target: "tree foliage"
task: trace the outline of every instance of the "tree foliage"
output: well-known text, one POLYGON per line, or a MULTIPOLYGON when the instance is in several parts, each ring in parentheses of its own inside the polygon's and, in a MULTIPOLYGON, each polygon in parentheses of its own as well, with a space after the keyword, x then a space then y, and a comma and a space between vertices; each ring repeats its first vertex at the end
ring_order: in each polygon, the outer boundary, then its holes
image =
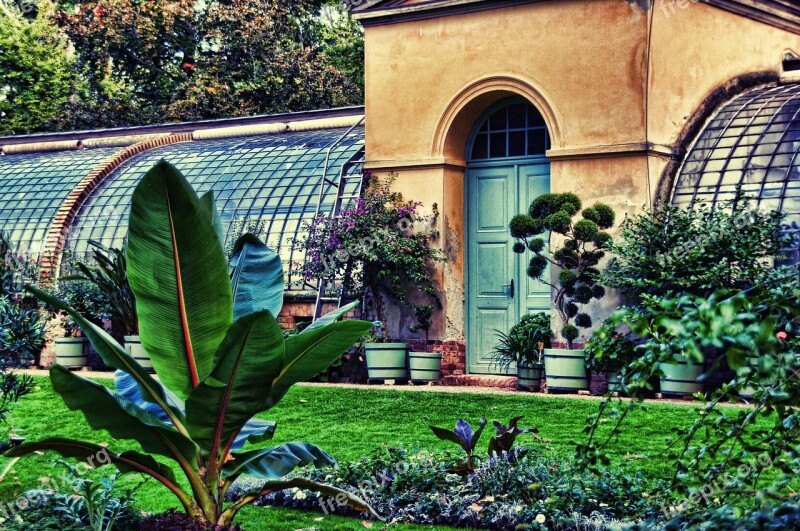
POLYGON ((33 19, 10 7, 0 12, 0 49, 11 50, 0 59, 1 76, 16 82, 0 82, 0 111, 6 114, 2 131, 7 134, 44 130, 59 130, 146 124, 160 122, 286 112, 361 104, 363 97, 363 32, 337 0, 327 3, 316 0, 217 0, 197 2, 193 0, 93 0, 79 3, 60 2, 56 8, 40 9, 33 19), (13 14, 14 24, 6 23, 13 14))
POLYGON ((5 135, 51 129, 53 120, 60 114, 72 95, 80 89, 80 80, 75 70, 75 62, 68 52, 68 42, 64 35, 48 21, 54 9, 52 5, 42 3, 37 13, 31 14, 5 0, 0 0, 0 135, 5 135))

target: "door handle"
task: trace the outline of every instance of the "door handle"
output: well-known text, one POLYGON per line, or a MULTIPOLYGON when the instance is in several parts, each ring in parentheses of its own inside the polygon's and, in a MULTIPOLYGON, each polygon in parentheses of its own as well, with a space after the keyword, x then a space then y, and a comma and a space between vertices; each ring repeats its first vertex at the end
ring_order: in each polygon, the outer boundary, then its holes
POLYGON ((504 288, 508 288, 509 292, 510 298, 514 299, 515 290, 514 283, 514 279, 511 279, 509 284, 501 286, 504 288))

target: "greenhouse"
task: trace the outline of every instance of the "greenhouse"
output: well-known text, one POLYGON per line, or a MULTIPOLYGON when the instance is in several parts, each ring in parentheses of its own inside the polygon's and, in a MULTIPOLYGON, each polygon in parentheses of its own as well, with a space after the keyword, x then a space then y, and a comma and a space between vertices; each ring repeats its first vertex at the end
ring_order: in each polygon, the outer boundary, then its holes
MULTIPOLYGON (((214 191, 228 248, 242 232, 254 232, 280 253, 287 267, 290 261, 302 261, 304 257, 293 256, 291 242, 303 225, 318 212, 328 212, 335 201, 342 172, 360 175, 363 153, 364 133, 360 114, 343 119, 306 121, 291 126, 283 123, 195 130, 190 139, 142 150, 127 157, 80 198, 82 182, 94 171, 118 160, 127 147, 84 147, 93 143, 77 141, 69 151, 35 152, 49 148, 48 143, 9 146, 3 149, 8 153, 0 158, 0 179, 3 183, 0 199, 0 222, 18 247, 18 253, 36 258, 61 251, 80 256, 88 254, 88 241, 99 241, 103 246, 121 248, 125 239, 132 192, 143 175, 159 160, 166 160, 179 169, 199 193, 214 191), (47 239, 57 221, 57 214, 65 205, 76 210, 62 242, 47 239), (259 128, 267 133, 258 134, 259 128)), ((345 182, 341 194, 353 194, 358 181, 350 179, 345 182)), ((302 288, 295 280, 288 279, 292 287, 302 288)))
MULTIPOLYGON (((745 196, 756 200, 754 206, 764 210, 779 210, 786 214, 784 229, 787 233, 800 230, 800 120, 800 85, 769 87, 746 92, 724 105, 707 125, 688 154, 679 174, 672 199, 673 204, 682 206, 706 203, 710 204, 733 199, 738 188, 745 196)), ((794 262, 798 261, 796 245, 791 251, 794 262)))

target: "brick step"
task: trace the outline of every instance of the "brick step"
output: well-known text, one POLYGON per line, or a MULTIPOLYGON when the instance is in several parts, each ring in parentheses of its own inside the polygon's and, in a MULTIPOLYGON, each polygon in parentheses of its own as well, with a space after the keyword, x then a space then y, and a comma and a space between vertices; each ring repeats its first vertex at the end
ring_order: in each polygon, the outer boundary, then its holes
POLYGON ((517 377, 513 376, 481 375, 453 375, 444 377, 443 381, 444 385, 455 386, 478 387, 488 387, 510 389, 517 389, 517 377))

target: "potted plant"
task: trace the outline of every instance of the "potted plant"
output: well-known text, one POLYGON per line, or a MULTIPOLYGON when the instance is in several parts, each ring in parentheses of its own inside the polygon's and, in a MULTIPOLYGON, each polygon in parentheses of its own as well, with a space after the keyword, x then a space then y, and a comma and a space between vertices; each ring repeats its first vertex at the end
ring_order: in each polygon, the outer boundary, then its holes
MULTIPOLYGON (((59 280, 54 291, 54 295, 67 302, 83 316, 97 325, 101 325, 104 319, 109 316, 106 312, 108 305, 106 297, 94 283, 84 280, 76 280, 66 281, 67 277, 59 280)), ((58 317, 63 331, 63 336, 55 338, 56 363, 72 368, 79 368, 89 365, 89 343, 74 319, 69 314, 54 307, 47 307, 53 317, 58 317)), ((72 267, 70 258, 68 256, 68 266, 72 267)))
POLYGON ((60 337, 56 337, 54 341, 55 345, 56 362, 61 365, 71 368, 78 368, 88 366, 89 363, 88 358, 89 344, 87 338, 82 336, 79 328, 73 319, 65 314, 60 315, 60 322, 64 335, 60 337))
POLYGON ((135 298, 129 284, 126 269, 125 249, 107 248, 97 241, 90 240, 89 244, 93 249, 94 266, 80 261, 74 266, 78 273, 64 277, 60 280, 89 282, 103 295, 103 299, 106 303, 105 312, 110 318, 113 324, 121 327, 125 348, 130 354, 142 367, 151 370, 153 366, 149 356, 143 347, 139 335, 135 298))
POLYGON ((306 260, 293 266, 294 273, 307 282, 320 281, 341 286, 338 294, 349 300, 364 299, 364 315, 379 325, 365 347, 369 380, 408 379, 407 358, 407 344, 392 340, 386 310, 386 300, 392 299, 402 308, 414 308, 409 295, 410 288, 432 298, 436 305, 441 306, 431 276, 430 263, 445 260, 443 252, 430 246, 429 242, 439 234, 429 227, 438 215, 435 203, 432 216, 425 216, 419 210, 422 203, 405 200, 401 194, 390 190, 395 174, 384 180, 365 172, 364 178, 369 182, 363 198, 356 199, 350 207, 343 210, 336 216, 320 215, 304 225, 305 237, 292 242, 296 251, 306 256, 306 260))
POLYGON ((604 256, 612 238, 605 230, 613 226, 615 214, 609 206, 599 203, 583 210, 581 200, 573 193, 551 194, 541 195, 531 203, 528 213, 515 216, 509 226, 511 235, 519 241, 513 246, 516 253, 533 252, 526 272, 529 276, 552 288, 553 306, 563 325, 560 332, 566 343, 566 349, 545 349, 544 354, 545 371, 549 390, 562 391, 575 391, 588 388, 588 380, 582 351, 572 350, 573 342, 580 334, 579 328, 591 328, 592 318, 586 313, 581 313, 578 307, 605 296, 605 289, 595 281, 600 272, 596 267, 604 256), (548 264, 558 268, 557 281, 551 281, 548 264), (560 246, 551 250, 552 234, 561 236, 560 246), (582 219, 572 222, 579 212, 582 219))
POLYGON ((615 322, 607 321, 595 331, 584 348, 585 364, 587 369, 594 374, 604 374, 608 385, 608 390, 614 392, 625 392, 624 379, 624 373, 629 364, 636 359, 635 344, 630 338, 630 332, 624 333, 618 331, 615 322))
POLYGON ((498 338, 498 344, 491 356, 495 364, 505 373, 512 364, 516 366, 519 389, 539 390, 544 373, 543 352, 545 348, 550 348, 552 333, 550 326, 550 317, 548 313, 540 312, 524 316, 521 321, 512 327, 508 334, 496 330, 495 333, 498 338))
POLYGON ((440 379, 440 375, 442 355, 441 351, 437 352, 428 352, 427 348, 429 335, 429 331, 432 325, 432 318, 434 311, 433 305, 416 305, 414 309, 416 319, 418 324, 410 327, 411 331, 416 333, 420 330, 424 331, 425 337, 426 350, 422 352, 409 351, 409 368, 410 380, 424 382, 436 381, 440 379))

